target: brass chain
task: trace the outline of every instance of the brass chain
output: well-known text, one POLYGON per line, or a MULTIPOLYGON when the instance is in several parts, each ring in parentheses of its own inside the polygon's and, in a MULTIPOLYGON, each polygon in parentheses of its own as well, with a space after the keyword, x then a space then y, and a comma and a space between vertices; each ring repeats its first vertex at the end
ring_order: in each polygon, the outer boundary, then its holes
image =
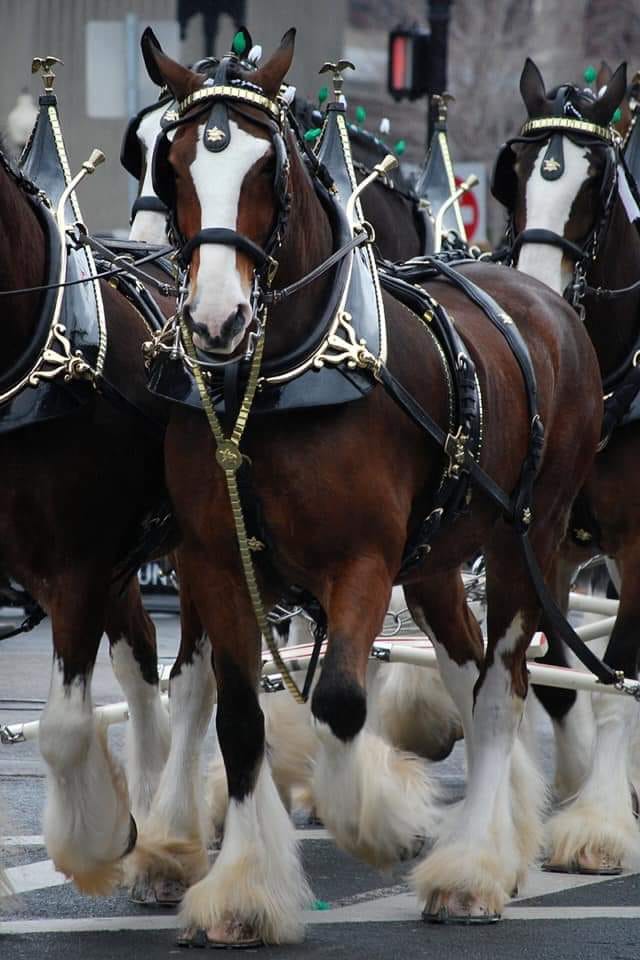
POLYGON ((236 472, 242 464, 244 457, 239 447, 256 392, 265 340, 264 333, 257 339, 246 389, 237 419, 230 437, 226 437, 216 413, 204 380, 188 326, 181 317, 180 326, 187 353, 190 359, 203 408, 216 443, 216 459, 225 476, 244 576, 257 624, 286 687, 296 702, 303 703, 307 701, 295 682, 288 667, 281 656, 265 611, 255 573, 236 476, 236 472))

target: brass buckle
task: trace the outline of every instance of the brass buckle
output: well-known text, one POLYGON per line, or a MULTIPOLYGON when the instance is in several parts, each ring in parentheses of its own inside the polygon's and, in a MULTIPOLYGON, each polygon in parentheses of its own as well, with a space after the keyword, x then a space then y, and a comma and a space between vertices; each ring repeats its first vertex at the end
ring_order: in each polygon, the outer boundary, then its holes
POLYGON ((447 476, 458 478, 464 466, 467 450, 466 446, 469 439, 468 435, 463 434, 461 424, 455 434, 448 433, 445 441, 444 448, 445 452, 449 458, 449 465, 446 472, 447 476))
POLYGON ((268 260, 268 265, 266 277, 267 286, 270 287, 274 279, 277 272, 279 265, 279 261, 269 255, 268 260))

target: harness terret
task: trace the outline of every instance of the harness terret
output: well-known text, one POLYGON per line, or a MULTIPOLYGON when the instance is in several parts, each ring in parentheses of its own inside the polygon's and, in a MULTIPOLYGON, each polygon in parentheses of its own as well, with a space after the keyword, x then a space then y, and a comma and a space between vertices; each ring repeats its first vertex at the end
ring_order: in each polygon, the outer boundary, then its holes
MULTIPOLYGON (((448 433, 420 405, 389 370, 382 340, 374 354, 367 340, 352 334, 358 318, 338 312, 339 322, 347 326, 327 339, 338 350, 331 369, 350 382, 355 375, 368 380, 369 389, 380 383, 390 397, 445 452, 448 464, 434 507, 405 553, 405 564, 415 563, 424 557, 445 516, 449 520, 464 508, 470 483, 475 484, 493 500, 516 529, 540 604, 560 635, 603 683, 625 686, 625 679, 593 655, 562 616, 545 584, 529 541, 532 492, 543 448, 544 430, 537 408, 535 377, 527 347, 511 320, 490 297, 443 260, 425 258, 400 267, 380 270, 380 282, 421 317, 438 318, 432 329, 441 331, 437 343, 450 377, 449 388, 453 419, 448 433), (442 307, 416 283, 442 275, 470 298, 506 339, 520 367, 529 408, 530 428, 528 452, 514 493, 505 493, 478 463, 482 432, 482 400, 472 360, 442 307)), ((162 381, 155 371, 173 358, 196 380, 199 399, 217 443, 216 460, 225 474, 244 573, 256 619, 282 673, 283 680, 296 699, 303 700, 310 686, 309 676, 303 692, 299 691, 273 645, 255 574, 253 555, 261 557, 270 539, 253 534, 250 525, 257 517, 262 531, 266 528, 255 493, 246 478, 251 469, 239 446, 255 398, 257 410, 261 382, 266 392, 275 379, 260 374, 267 310, 277 292, 271 290, 272 272, 265 282, 257 257, 254 309, 260 319, 245 360, 245 372, 239 379, 247 385, 239 405, 230 394, 223 376, 220 394, 208 382, 216 364, 201 364, 181 311, 186 285, 172 327, 148 346, 153 385, 162 381)), ((236 83, 223 75, 188 98, 178 109, 184 122, 190 122, 206 109, 210 111, 205 131, 212 129, 212 113, 216 111, 217 127, 225 109, 236 109, 243 102, 262 110, 275 138, 282 140, 285 118, 283 107, 241 80, 236 83), (192 108, 203 107, 194 114, 192 108)), ((342 105, 338 102, 328 107, 318 153, 335 180, 334 197, 342 201, 354 240, 363 224, 358 196, 366 184, 355 187, 342 105)), ((346 290, 340 287, 341 304, 345 302, 354 277, 368 284, 375 300, 379 298, 378 271, 370 255, 370 242, 365 228, 362 249, 355 251, 353 244, 339 251, 343 259, 352 261, 346 290), (352 266, 357 259, 368 267, 367 273, 357 273, 352 266)), ((277 214, 276 228, 267 249, 273 259, 282 237, 290 200, 286 190, 275 191, 284 207, 277 214)), ((232 230, 224 239, 212 229, 198 242, 227 242, 242 250, 242 238, 232 230)), ((303 365, 288 371, 282 382, 294 381, 310 368, 303 365)), ((328 372, 326 363, 311 364, 312 374, 320 379, 328 372)), ((173 397, 194 406, 192 397, 173 397)), ((269 411, 280 409, 274 402, 269 411)))

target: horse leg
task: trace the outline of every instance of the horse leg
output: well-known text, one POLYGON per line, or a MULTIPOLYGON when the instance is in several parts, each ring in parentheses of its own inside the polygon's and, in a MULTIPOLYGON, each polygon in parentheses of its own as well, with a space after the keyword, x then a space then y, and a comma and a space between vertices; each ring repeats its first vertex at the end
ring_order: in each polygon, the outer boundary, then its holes
POLYGON ((180 600, 181 608, 181 640, 179 652, 171 672, 169 691, 171 736, 169 755, 163 771, 146 820, 141 828, 137 846, 127 863, 127 877, 134 901, 151 904, 175 904, 181 900, 187 887, 205 875, 208 868, 206 816, 201 801, 201 753, 203 740, 211 717, 215 696, 215 684, 211 666, 211 648, 191 600, 188 581, 181 578, 180 600))
MULTIPOLYGON (((443 760, 449 755, 455 743, 463 735, 459 713, 438 671, 417 669, 412 664, 394 663, 383 667, 375 684, 370 689, 369 699, 371 705, 369 713, 373 728, 399 749, 406 750, 433 761, 443 760)), ((410 587, 404 593, 401 588, 394 588, 390 610, 393 611, 394 597, 399 593, 403 600, 395 600, 399 607, 409 603, 410 587)), ((433 631, 423 618, 416 621, 425 634, 433 641, 433 631)))
POLYGON ((53 593, 54 598, 50 605, 54 653, 49 697, 40 722, 39 743, 47 771, 47 795, 44 816, 44 833, 47 850, 57 869, 71 878, 80 891, 93 894, 108 892, 119 879, 122 859, 136 843, 136 825, 129 812, 129 802, 125 775, 109 753, 106 731, 95 719, 91 694, 91 678, 103 627, 106 598, 100 585, 108 581, 108 575, 101 577, 97 571, 87 571, 86 578, 68 577, 53 593))
MULTIPOLYGON (((640 838, 633 806, 630 765, 630 746, 638 725, 638 704, 633 698, 605 693, 591 695, 596 731, 590 769, 575 799, 551 817, 548 824, 549 852, 548 868, 571 872, 605 874, 619 873, 624 863, 637 864, 640 858, 640 838)), ((622 577, 619 612, 603 659, 614 669, 623 671, 627 677, 636 677, 638 669, 640 602, 637 595, 636 578, 640 563, 640 547, 635 543, 617 555, 622 577)))
MULTIPOLYGON (((495 538, 487 558, 488 650, 475 687, 472 716, 468 706, 461 712, 466 735, 471 723, 470 764, 466 797, 453 816, 446 818, 434 849, 414 871, 412 879, 419 896, 426 901, 424 919, 440 921, 485 922, 498 919, 505 901, 520 882, 537 847, 541 833, 540 822, 541 783, 521 746, 516 744, 516 736, 524 708, 527 687, 525 651, 538 622, 539 610, 519 549, 510 530, 495 538)), ((550 545, 537 551, 548 563, 550 545)), ((460 656, 450 648, 447 652, 450 660, 460 656)), ((441 632, 444 646, 451 640, 441 632)))
MULTIPOLYGON (((557 800, 563 801, 575 795, 586 778, 590 765, 595 729, 591 699, 589 693, 534 685, 533 689, 536 697, 542 704, 550 718, 553 726, 556 754, 554 793, 557 800)), ((570 587, 577 562, 563 549, 557 554, 552 567, 549 582, 557 601, 563 610, 567 612, 570 587)), ((538 662, 562 666, 580 666, 577 659, 546 625, 544 616, 539 627, 547 634, 549 641, 549 652, 538 662)))
POLYGON ((114 673, 124 693, 129 708, 129 723, 127 729, 127 770, 131 808, 138 827, 142 827, 147 816, 168 755, 170 743, 169 717, 161 701, 159 688, 155 628, 142 603, 137 578, 132 578, 121 595, 119 590, 113 592, 108 605, 105 628, 110 644, 110 654, 114 673))
MULTIPOLYGON (((245 946, 260 943, 286 943, 301 940, 304 931, 300 913, 313 900, 301 866, 295 830, 276 790, 265 750, 264 719, 257 696, 262 665, 260 635, 234 561, 231 575, 223 565, 215 566, 199 552, 194 560, 183 550, 186 565, 184 580, 193 588, 199 612, 212 643, 218 695, 216 725, 227 776, 229 799, 220 851, 207 876, 186 892, 181 917, 185 930, 180 942, 187 945, 245 946)), ((213 549, 210 553, 219 559, 220 555, 213 549)))
POLYGON ((423 764, 417 757, 399 751, 365 727, 366 713, 365 681, 370 648, 383 622, 391 591, 391 578, 383 560, 368 556, 353 562, 335 574, 329 596, 324 599, 328 622, 328 646, 321 675, 312 699, 312 712, 319 741, 313 786, 318 816, 332 832, 339 846, 370 863, 381 866, 414 856, 423 843, 433 817, 433 801, 423 764))

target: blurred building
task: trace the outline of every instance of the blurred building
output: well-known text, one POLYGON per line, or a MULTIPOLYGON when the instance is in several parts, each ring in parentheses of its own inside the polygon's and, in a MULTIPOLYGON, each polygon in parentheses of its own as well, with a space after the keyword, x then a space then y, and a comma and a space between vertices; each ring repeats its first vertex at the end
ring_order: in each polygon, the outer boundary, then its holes
POLYGON ((119 164, 120 143, 133 100, 127 82, 126 16, 135 16, 135 53, 138 69, 138 107, 150 102, 156 90, 146 79, 137 41, 144 27, 151 22, 167 52, 185 62, 228 50, 235 29, 232 17, 222 12, 218 20, 214 51, 205 49, 205 35, 211 27, 212 17, 207 25, 198 9, 241 8, 255 42, 262 45, 266 57, 276 47, 282 34, 291 26, 298 26, 295 63, 289 78, 300 90, 315 95, 320 84, 316 72, 325 60, 339 58, 343 49, 347 0, 324 0, 320 3, 302 3, 296 0, 198 0, 190 6, 179 0, 0 0, 0 60, 3 66, 3 82, 0 88, 0 129, 7 131, 9 114, 15 109, 21 91, 27 86, 36 99, 43 88, 39 77, 31 77, 30 67, 33 56, 55 55, 65 62, 56 69, 56 86, 65 137, 74 172, 94 147, 101 147, 108 161, 78 190, 84 217, 92 230, 109 231, 127 228, 129 212, 128 176, 119 164), (183 18, 182 31, 178 19, 179 11, 183 18))

